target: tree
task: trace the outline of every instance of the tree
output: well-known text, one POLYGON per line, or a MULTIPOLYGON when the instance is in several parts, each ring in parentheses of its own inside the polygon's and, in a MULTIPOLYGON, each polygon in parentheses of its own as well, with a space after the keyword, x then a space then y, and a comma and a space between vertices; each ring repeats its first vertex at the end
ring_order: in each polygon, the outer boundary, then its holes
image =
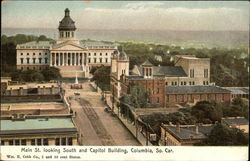
POLYGON ((221 124, 217 124, 212 130, 208 137, 204 142, 205 145, 216 146, 227 146, 244 145, 248 145, 248 135, 244 134, 242 130, 234 128, 229 128, 228 126, 221 124))
POLYGON ((197 104, 196 105, 192 107, 191 114, 197 118, 198 122, 205 123, 211 123, 216 121, 220 121, 223 115, 223 112, 221 106, 218 105, 214 102, 200 101, 202 102, 197 102, 197 104))
POLYGON ((46 81, 55 80, 57 80, 61 78, 60 70, 57 68, 53 67, 49 67, 49 68, 42 70, 42 73, 46 81))
POLYGON ((147 107, 147 103, 149 98, 147 97, 149 97, 143 85, 139 83, 134 83, 129 85, 129 89, 131 105, 136 108, 143 108, 147 107))
POLYGON ((95 82, 98 86, 99 87, 103 90, 110 90, 110 73, 111 67, 109 66, 102 66, 98 68, 97 68, 95 72, 94 73, 93 78, 92 76, 92 81, 96 81, 95 82))

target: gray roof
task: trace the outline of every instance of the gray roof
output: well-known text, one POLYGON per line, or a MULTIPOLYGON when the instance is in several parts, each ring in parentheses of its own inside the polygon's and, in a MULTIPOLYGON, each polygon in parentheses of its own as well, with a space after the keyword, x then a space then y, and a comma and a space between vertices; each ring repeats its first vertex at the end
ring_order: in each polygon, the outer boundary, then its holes
POLYGON ((53 132, 61 132, 65 131, 71 132, 76 131, 75 127, 70 117, 53 117, 51 118, 36 118, 20 120, 0 120, 1 128, 0 134, 2 135, 22 133, 25 134, 30 133, 53 132))
MULTIPOLYGON (((153 76, 158 76, 173 77, 187 77, 187 76, 182 67, 178 66, 153 66, 153 76)), ((142 76, 142 68, 144 67, 140 66, 138 68, 142 76)))
POLYGON ((192 94, 209 93, 230 93, 230 91, 217 86, 167 86, 166 89, 166 93, 169 94, 192 94))
POLYGON ((75 23, 70 17, 69 13, 70 13, 69 9, 67 7, 65 10, 65 15, 63 19, 61 19, 63 20, 59 22, 59 26, 58 29, 61 30, 76 30, 75 23))
POLYGON ((21 44, 17 44, 20 46, 27 47, 25 46, 34 47, 48 47, 48 48, 54 44, 50 41, 32 41, 30 42, 25 43, 21 44))
POLYGON ((222 119, 226 124, 231 125, 248 125, 249 124, 248 120, 243 117, 234 117, 232 118, 222 118, 222 119))
POLYGON ((223 87, 223 88, 231 91, 233 95, 234 94, 249 94, 249 88, 247 87, 223 87))
POLYGON ((98 41, 92 42, 82 42, 81 40, 80 44, 81 46, 88 47, 92 47, 105 46, 103 47, 108 46, 110 46, 108 47, 113 46, 114 47, 118 45, 119 44, 113 43, 107 43, 98 41))
POLYGON ((170 125, 164 125, 165 129, 169 132, 176 138, 179 140, 188 140, 192 138, 193 139, 203 139, 207 138, 207 137, 210 133, 212 129, 213 129, 215 125, 199 125, 198 128, 198 133, 195 132, 196 126, 194 125, 188 125, 184 126, 180 125, 180 130, 178 133, 176 126, 170 125))
POLYGON ((148 60, 147 60, 141 65, 144 66, 153 66, 153 64, 148 60))

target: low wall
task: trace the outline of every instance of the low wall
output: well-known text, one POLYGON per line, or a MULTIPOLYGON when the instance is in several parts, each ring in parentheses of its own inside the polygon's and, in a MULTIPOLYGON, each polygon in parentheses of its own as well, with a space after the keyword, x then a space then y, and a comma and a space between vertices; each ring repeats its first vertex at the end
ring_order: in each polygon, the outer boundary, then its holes
POLYGON ((4 103, 12 103, 27 102, 27 101, 30 102, 61 102, 62 100, 59 94, 55 95, 30 95, 14 96, 1 96, 1 102, 4 103))

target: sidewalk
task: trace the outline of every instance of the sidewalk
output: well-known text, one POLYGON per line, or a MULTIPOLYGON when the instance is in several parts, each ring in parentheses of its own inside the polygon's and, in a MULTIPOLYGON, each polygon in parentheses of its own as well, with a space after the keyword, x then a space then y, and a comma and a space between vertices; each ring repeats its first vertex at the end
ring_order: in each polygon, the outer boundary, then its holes
MULTIPOLYGON (((115 105, 114 108, 114 112, 119 119, 122 123, 133 135, 143 146, 153 146, 148 140, 148 145, 146 145, 146 139, 145 137, 141 132, 137 131, 137 137, 136 134, 136 127, 130 123, 129 123, 127 119, 124 118, 118 114, 118 109, 115 105)), ((110 101, 110 97, 107 97, 106 99, 108 107, 111 109, 112 107, 112 102, 110 101)))

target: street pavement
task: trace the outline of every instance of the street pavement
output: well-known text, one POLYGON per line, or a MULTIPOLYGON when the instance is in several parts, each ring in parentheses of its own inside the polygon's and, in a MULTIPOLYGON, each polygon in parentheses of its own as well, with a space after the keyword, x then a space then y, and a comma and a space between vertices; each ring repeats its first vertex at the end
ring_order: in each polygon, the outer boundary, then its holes
POLYGON ((101 99, 101 94, 97 93, 93 87, 91 86, 89 82, 83 82, 82 85, 83 89, 70 89, 71 83, 63 83, 62 87, 65 89, 65 94, 68 99, 72 109, 77 114, 73 118, 79 132, 79 141, 80 145, 92 145, 96 146, 100 145, 114 146, 112 145, 121 146, 136 146, 140 145, 140 144, 129 131, 120 121, 117 117, 113 116, 112 114, 105 111, 106 106, 101 99), (75 95, 75 93, 79 93, 81 95, 75 95))

